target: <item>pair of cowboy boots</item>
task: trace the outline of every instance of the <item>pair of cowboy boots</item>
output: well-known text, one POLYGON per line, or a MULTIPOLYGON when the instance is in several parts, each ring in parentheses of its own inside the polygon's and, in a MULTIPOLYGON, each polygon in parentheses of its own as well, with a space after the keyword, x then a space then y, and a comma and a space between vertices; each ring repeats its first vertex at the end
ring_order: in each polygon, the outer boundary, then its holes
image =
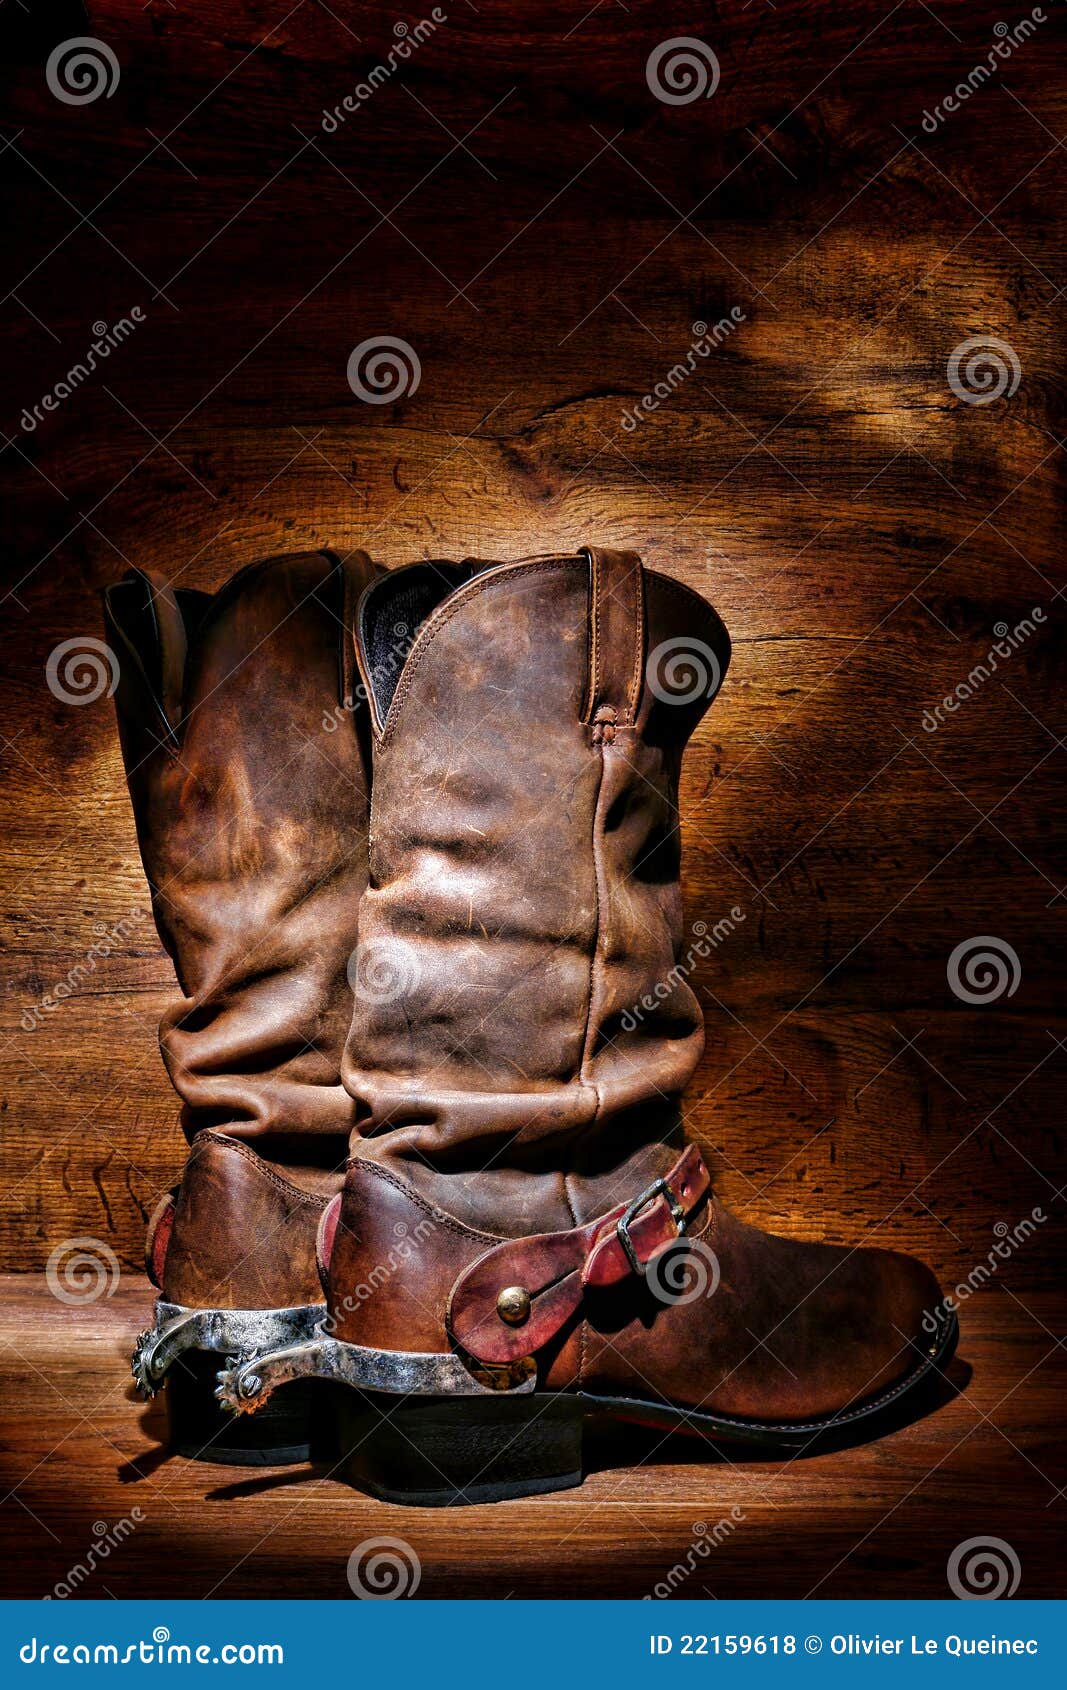
MULTIPOLYGON (((636 555, 589 548, 577 555, 416 566, 370 579, 341 635, 361 674, 371 770, 368 835, 363 777, 329 813, 327 850, 304 817, 297 854, 333 855, 351 829, 351 871, 293 935, 321 963, 338 960, 356 932, 351 1023, 329 1094, 351 1139, 335 1193, 318 1188, 317 1266, 327 1297, 317 1325, 263 1344, 264 1319, 221 1321, 209 1349, 236 1351, 218 1379, 221 1404, 258 1418, 317 1380, 333 1382, 339 1458, 362 1488, 390 1500, 421 1504, 474 1502, 554 1490, 581 1482, 583 1427, 598 1415, 780 1450, 800 1450, 831 1428, 869 1434, 949 1357, 957 1334, 934 1277, 916 1260, 888 1251, 795 1243, 746 1227, 716 1201, 704 1159, 683 1137, 680 1098, 703 1049, 702 1014, 678 960, 681 936, 677 792, 680 758, 729 662, 728 636, 711 607, 683 585, 644 569, 636 555)), ((260 898, 255 863, 234 855, 230 894, 240 904, 260 898)), ((260 1221, 227 1214, 232 1256, 255 1255, 260 1221)), ((280 1319, 305 1327, 314 1298, 290 1297, 280 1319)), ((214 1140, 248 1133, 242 1120, 216 1113, 214 1140)))

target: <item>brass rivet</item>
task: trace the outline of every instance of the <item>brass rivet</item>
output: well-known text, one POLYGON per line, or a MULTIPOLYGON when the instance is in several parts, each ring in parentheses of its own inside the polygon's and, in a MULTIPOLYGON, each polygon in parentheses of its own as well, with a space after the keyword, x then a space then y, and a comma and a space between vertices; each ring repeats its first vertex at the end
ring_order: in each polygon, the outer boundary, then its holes
POLYGON ((496 1307, 499 1317, 507 1324, 517 1326, 525 1323, 530 1314, 531 1300, 529 1292, 521 1286, 511 1286, 503 1289, 497 1297, 496 1307))

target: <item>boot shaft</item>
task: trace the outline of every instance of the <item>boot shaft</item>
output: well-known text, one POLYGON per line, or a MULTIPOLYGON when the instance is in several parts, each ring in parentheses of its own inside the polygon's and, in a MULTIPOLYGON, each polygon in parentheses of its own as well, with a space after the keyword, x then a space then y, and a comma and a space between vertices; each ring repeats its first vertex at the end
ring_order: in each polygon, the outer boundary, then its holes
POLYGON ((361 905, 353 1022, 342 1073, 360 1111, 363 1156, 404 1161, 424 1185, 426 1170, 455 1174, 447 1208, 521 1232, 569 1214, 582 1168, 616 1165, 634 1145, 661 1140, 677 1122, 678 1099, 700 1056, 704 1036, 698 1003, 676 964, 681 928, 677 783, 681 754, 729 663, 727 633, 712 608, 681 584, 644 570, 635 554, 591 550, 580 555, 462 566, 470 577, 457 587, 445 571, 399 675, 382 677, 373 661, 378 628, 390 625, 403 570, 369 588, 360 610, 357 645, 373 708, 374 768, 369 887, 361 905))
POLYGON ((350 640, 355 601, 376 570, 362 553, 343 563, 323 552, 268 559, 242 571, 215 595, 174 589, 135 570, 104 595, 108 635, 119 655, 121 676, 116 702, 125 765, 157 927, 175 966, 182 996, 161 1024, 161 1046, 189 1136, 208 1125, 256 1140, 305 1141, 295 1159, 338 1161, 353 1113, 339 1081, 339 1062, 351 1008, 345 968, 353 948, 359 899, 366 882, 367 780, 350 640), (308 1139, 325 1135, 332 1142, 316 1148, 308 1139))

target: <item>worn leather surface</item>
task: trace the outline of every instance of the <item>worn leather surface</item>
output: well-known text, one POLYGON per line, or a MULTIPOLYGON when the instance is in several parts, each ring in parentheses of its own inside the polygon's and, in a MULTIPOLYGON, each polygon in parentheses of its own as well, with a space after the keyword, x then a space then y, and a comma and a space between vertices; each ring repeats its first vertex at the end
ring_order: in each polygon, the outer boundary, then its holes
POLYGON ((647 1271, 677 1239, 683 1220, 693 1216, 709 1191, 710 1178, 697 1149, 689 1145, 665 1177, 667 1190, 643 1194, 647 1201, 616 1205, 606 1216, 564 1232, 537 1234, 490 1248, 454 1282, 449 1301, 447 1324, 451 1335, 462 1350, 482 1363, 505 1364, 542 1350, 578 1310, 590 1288, 599 1290, 623 1281, 636 1270, 647 1271), (500 1313, 500 1292, 507 1287, 521 1288, 530 1302, 522 1319, 500 1313))
POLYGON ((327 1171, 303 1170, 304 1185, 295 1184, 282 1164, 268 1160, 240 1141, 210 1129, 197 1135, 190 1150, 176 1203, 173 1229, 163 1268, 162 1288, 165 1301, 191 1307, 266 1308, 297 1306, 322 1301, 315 1255, 315 1238, 320 1217, 336 1185, 336 1176, 327 1171))
MULTIPOLYGON (((607 699, 604 653, 593 681, 589 559, 577 556, 540 558, 483 570, 442 601, 409 653, 382 728, 376 731, 369 888, 360 908, 359 974, 378 977, 385 988, 358 994, 342 1075, 357 1104, 366 1154, 405 1164, 416 1182, 434 1171, 458 1175, 449 1188, 452 1211, 476 1224, 484 1216, 518 1234, 575 1224, 580 1186, 567 1177, 579 1141, 596 1125, 595 1161, 617 1122, 619 1144, 661 1139, 677 1117, 677 1100, 702 1051, 700 1007, 684 977, 669 979, 680 934, 676 781, 681 749, 708 701, 665 705, 641 681, 646 640, 623 623, 620 700, 633 693, 636 725, 621 711, 610 742, 589 715, 607 699), (666 995, 628 1032, 621 1018, 649 984, 663 981, 666 995)), ((648 648, 685 636, 729 661, 726 633, 710 606, 676 583, 648 574, 644 592, 648 648)), ((613 603, 601 616, 602 639, 620 636, 613 603)))
POLYGON ((250 1157, 227 1156, 217 1139, 197 1139, 173 1219, 164 1272, 164 1290, 171 1301, 198 1301, 226 1266, 233 1307, 300 1303, 319 1295, 312 1251, 318 1208, 282 1201, 275 1176, 315 1197, 338 1187, 355 1107, 340 1082, 340 1057, 352 1010, 347 970, 365 878, 368 815, 366 721, 350 637, 358 597, 377 571, 362 553, 342 561, 320 551, 267 559, 240 572, 215 595, 172 589, 136 570, 104 596, 109 638, 121 663, 116 702, 125 764, 156 924, 174 963, 180 994, 161 1024, 161 1048, 190 1140, 206 1126, 255 1146, 268 1160, 253 1176, 250 1157), (276 1212, 273 1263, 250 1258, 248 1245, 276 1212), (235 1243, 239 1193, 249 1202, 245 1246, 235 1243))
POLYGON ((558 1238, 628 1202, 678 1159, 680 1097, 702 1050, 702 1015, 677 960, 682 936, 678 878, 677 777, 682 751, 730 657, 725 630, 704 601, 620 553, 484 564, 429 612, 376 725, 369 881, 360 912, 359 959, 382 962, 378 993, 359 996, 342 1071, 359 1116, 330 1260, 330 1300, 338 1337, 391 1350, 457 1348, 463 1289, 474 1285, 483 1316, 528 1254, 533 1289, 555 1301, 550 1338, 532 1316, 528 1335, 545 1384, 774 1422, 829 1414, 911 1374, 928 1351, 921 1316, 941 1298, 932 1274, 903 1255, 777 1240, 740 1223, 707 1196, 690 1217, 685 1239, 656 1258, 657 1274, 586 1286, 576 1306, 540 1272, 561 1254, 558 1238), (653 1008, 627 1015, 649 993, 653 1008))

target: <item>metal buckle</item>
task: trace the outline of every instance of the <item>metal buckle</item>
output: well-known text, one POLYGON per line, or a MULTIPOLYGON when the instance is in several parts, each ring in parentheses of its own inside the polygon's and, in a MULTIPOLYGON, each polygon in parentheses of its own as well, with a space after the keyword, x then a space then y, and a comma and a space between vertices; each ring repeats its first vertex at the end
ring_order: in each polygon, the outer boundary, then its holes
POLYGON ((684 1234, 687 1216, 666 1179, 660 1177, 632 1202, 617 1223, 616 1232, 632 1271, 639 1277, 645 1277, 647 1267, 639 1259, 630 1236, 629 1227, 640 1211, 661 1194, 665 1197, 679 1237, 684 1234))

